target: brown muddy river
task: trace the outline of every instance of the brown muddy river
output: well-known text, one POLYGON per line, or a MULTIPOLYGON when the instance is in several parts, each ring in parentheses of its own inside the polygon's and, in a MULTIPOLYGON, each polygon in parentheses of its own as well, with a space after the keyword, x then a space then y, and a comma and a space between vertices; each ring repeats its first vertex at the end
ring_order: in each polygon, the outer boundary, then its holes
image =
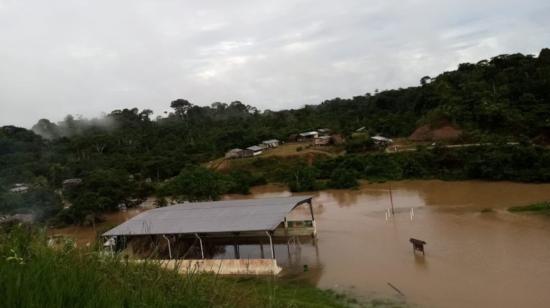
MULTIPOLYGON (((386 220, 385 211, 390 207, 389 184, 366 184, 357 190, 329 190, 313 194, 318 232, 317 250, 310 244, 303 244, 300 252, 292 253, 299 257, 297 269, 308 263, 309 271, 301 275, 319 287, 335 289, 366 297, 400 297, 388 282, 400 290, 408 302, 429 307, 550 307, 550 216, 507 213, 506 208, 550 199, 550 185, 508 183, 419 181, 391 182, 394 205, 398 212, 393 218, 386 220), (412 236, 427 241, 425 257, 413 254, 409 240, 412 236), (484 208, 492 208, 495 212, 481 213, 484 208), (410 218, 410 208, 414 208, 414 219, 410 218)), ((254 197, 286 196, 290 194, 286 189, 274 186, 264 186, 253 189, 254 197)), ((286 257, 286 249, 278 248, 278 258, 286 257)))
MULTIPOLYGON (((363 185, 358 190, 330 190, 313 193, 318 235, 316 247, 310 243, 302 243, 301 249, 291 248, 290 257, 286 245, 278 245, 276 251, 278 262, 287 266, 286 279, 304 279, 322 288, 330 288, 352 294, 358 297, 394 297, 424 307, 550 307, 550 216, 508 213, 506 208, 550 199, 550 184, 523 184, 502 182, 496 183, 470 181, 460 182, 426 181, 391 182, 393 201, 397 215, 386 220, 386 211, 390 206, 389 183, 363 185), (425 257, 412 253, 411 236, 427 241, 425 257), (399 295, 388 283, 398 288, 404 295, 399 295), (482 213, 487 207, 494 211, 482 213), (409 213, 414 207, 414 219, 409 213), (308 265, 308 271, 304 272, 303 265, 308 265)), ((267 185, 254 188, 248 198, 287 196, 291 194, 283 187, 267 185)), ((240 253, 242 258, 255 256, 257 247, 241 247, 240 253)), ((128 213, 112 218, 117 222, 133 215, 128 213)), ((68 233, 85 232, 72 229, 68 233)), ((243 196, 228 196, 228 198, 243 198, 243 196)))

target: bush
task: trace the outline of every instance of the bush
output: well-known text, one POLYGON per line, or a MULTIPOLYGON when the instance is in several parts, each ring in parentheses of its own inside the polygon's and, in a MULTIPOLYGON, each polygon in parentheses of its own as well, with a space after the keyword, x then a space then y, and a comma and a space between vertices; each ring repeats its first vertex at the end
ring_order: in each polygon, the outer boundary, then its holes
POLYGON ((358 176, 358 172, 349 169, 343 168, 338 168, 333 171, 329 183, 329 187, 334 188, 340 189, 353 188, 358 186, 358 182, 357 180, 358 176))
POLYGON ((173 196, 182 201, 193 201, 216 200, 223 194, 227 193, 231 186, 231 182, 226 176, 203 167, 191 165, 183 169, 178 176, 172 179, 167 183, 159 188, 158 192, 159 196, 173 196))
POLYGON ((286 183, 292 192, 311 191, 317 189, 317 178, 319 171, 314 167, 302 165, 288 171, 286 179, 286 183))

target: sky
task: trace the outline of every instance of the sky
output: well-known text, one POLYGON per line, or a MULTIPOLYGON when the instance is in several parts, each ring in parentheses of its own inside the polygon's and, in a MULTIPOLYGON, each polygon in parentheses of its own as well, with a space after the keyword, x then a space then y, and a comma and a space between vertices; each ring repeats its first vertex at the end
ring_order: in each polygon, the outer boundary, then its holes
POLYGON ((167 110, 172 99, 183 98, 198 105, 239 100, 263 110, 296 108, 336 97, 346 98, 380 90, 418 85, 424 75, 435 76, 464 62, 475 62, 498 55, 518 52, 538 55, 541 48, 550 47, 550 1, 546 0, 464 0, 458 1, 436 0, 346 0, 332 1, 310 0, 245 1, 241 0, 200 1, 142 0, 0 0, 0 124, 30 127, 43 117, 58 122, 68 114, 96 117, 116 109, 137 107, 151 109, 158 115, 167 110))

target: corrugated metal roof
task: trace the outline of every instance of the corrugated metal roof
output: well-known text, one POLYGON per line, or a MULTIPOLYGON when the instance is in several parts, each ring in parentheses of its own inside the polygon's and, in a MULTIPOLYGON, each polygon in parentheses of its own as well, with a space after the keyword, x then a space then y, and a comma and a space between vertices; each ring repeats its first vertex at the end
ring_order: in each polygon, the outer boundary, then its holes
POLYGON ((251 146, 246 149, 250 150, 256 152, 256 151, 260 151, 264 150, 264 148, 256 145, 255 146, 251 146))
POLYGON ((312 196, 302 196, 298 197, 270 198, 261 199, 231 200, 207 202, 187 203, 154 209, 142 213, 103 234, 103 236, 128 235, 177 234, 232 232, 259 231, 274 230, 296 206, 309 200, 312 196))
POLYGON ((318 132, 316 131, 311 131, 309 132, 304 132, 299 134, 300 136, 305 137, 311 136, 318 135, 318 132))

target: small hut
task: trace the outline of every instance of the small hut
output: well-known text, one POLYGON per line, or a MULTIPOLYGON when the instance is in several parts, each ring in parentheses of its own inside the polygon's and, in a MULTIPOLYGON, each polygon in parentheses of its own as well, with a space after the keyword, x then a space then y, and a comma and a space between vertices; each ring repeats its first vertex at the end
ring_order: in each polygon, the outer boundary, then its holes
POLYGON ((263 147, 256 145, 246 148, 250 151, 252 152, 252 156, 256 156, 262 154, 264 149, 263 147))

